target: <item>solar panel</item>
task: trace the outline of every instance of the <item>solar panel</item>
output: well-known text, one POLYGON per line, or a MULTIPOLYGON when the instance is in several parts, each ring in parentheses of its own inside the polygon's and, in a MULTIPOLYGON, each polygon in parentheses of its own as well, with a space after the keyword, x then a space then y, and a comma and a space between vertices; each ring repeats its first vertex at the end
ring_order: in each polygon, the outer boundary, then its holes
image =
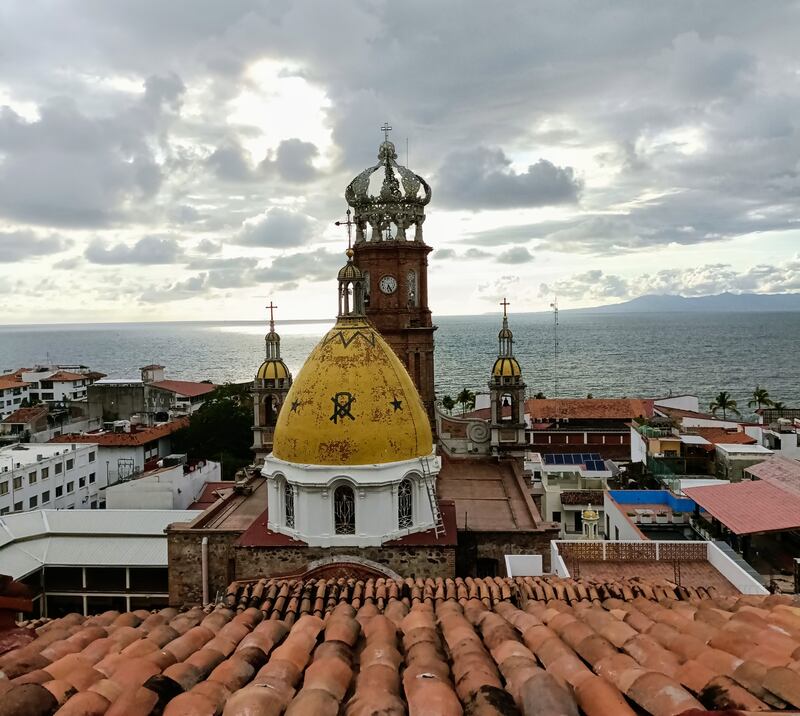
POLYGON ((589 459, 594 459, 592 460, 603 462, 603 460, 601 456, 597 453, 592 453, 591 458, 589 459))
POLYGON ((555 457, 551 454, 545 454, 544 456, 544 460, 545 464, 554 464, 554 460, 553 457, 555 457))
POLYGON ((555 460, 555 464, 558 464, 563 465, 564 463, 564 455, 562 454, 557 454, 554 456, 555 460))
POLYGON ((582 458, 582 462, 586 462, 590 460, 595 459, 594 458, 593 454, 585 453, 581 456, 582 458))

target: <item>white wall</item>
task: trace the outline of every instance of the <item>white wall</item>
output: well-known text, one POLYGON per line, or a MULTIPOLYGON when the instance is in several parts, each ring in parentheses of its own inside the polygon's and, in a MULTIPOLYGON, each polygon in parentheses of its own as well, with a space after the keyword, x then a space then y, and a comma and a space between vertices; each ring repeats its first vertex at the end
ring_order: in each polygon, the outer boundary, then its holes
POLYGON ((708 419, 692 417, 683 417, 680 422, 684 428, 697 427, 711 427, 731 429, 738 429, 740 425, 738 422, 732 420, 712 419, 708 419))
POLYGON ((600 530, 606 532, 606 519, 608 523, 606 539, 611 541, 624 540, 642 541, 646 539, 640 532, 627 516, 627 509, 633 509, 635 506, 618 505, 607 492, 604 495, 604 516, 601 522, 600 530), (619 531, 618 537, 617 530, 619 531))
POLYGON ((711 542, 708 542, 707 560, 713 566, 741 592, 744 594, 759 594, 763 595, 769 593, 767 589, 748 574, 715 545, 711 542))
POLYGON ((186 509, 201 493, 206 482, 213 482, 221 480, 220 463, 208 462, 198 466, 192 471, 185 473, 183 464, 161 469, 137 479, 108 487, 107 492, 107 509, 186 509))
POLYGON ((647 443, 645 439, 635 428, 631 427, 630 446, 631 463, 640 463, 645 464, 647 457, 647 443))
POLYGON ((29 399, 29 389, 27 385, 21 384, 22 385, 0 389, 0 420, 4 419, 21 407, 22 400, 29 399))
POLYGON ((699 400, 697 396, 691 395, 682 395, 656 399, 654 403, 656 407, 660 406, 692 411, 695 412, 699 412, 699 400))

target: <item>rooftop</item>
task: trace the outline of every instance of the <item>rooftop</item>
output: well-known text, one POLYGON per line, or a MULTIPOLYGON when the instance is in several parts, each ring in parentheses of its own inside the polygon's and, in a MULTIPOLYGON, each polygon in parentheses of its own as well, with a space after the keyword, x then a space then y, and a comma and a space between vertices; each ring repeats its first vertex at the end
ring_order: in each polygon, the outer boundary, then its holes
POLYGON ((149 386, 177 394, 186 397, 198 397, 213 392, 219 386, 211 383, 174 380, 165 380, 148 383, 149 386))
POLYGON ((0 376, 0 390, 5 390, 9 389, 18 388, 29 385, 29 384, 20 380, 16 376, 12 375, 13 376, 0 376))
POLYGON ((47 380, 59 382, 72 382, 86 379, 87 375, 64 370, 59 370, 48 377, 47 380))
POLYGON ((700 436, 710 443, 717 444, 756 444, 757 440, 753 438, 743 431, 716 427, 691 427, 692 434, 700 436))
POLYGON ((787 490, 800 494, 800 462, 781 456, 773 456, 772 458, 744 469, 746 473, 756 478, 773 484, 787 490))
POLYGON ((37 405, 31 407, 19 408, 8 416, 1 422, 8 424, 18 423, 22 424, 30 422, 49 413, 49 408, 45 405, 37 405))
POLYGON ((530 399, 526 401, 526 412, 534 421, 540 421, 558 418, 583 419, 605 419, 628 420, 638 417, 650 417, 653 413, 653 401, 646 399, 631 399, 627 398, 609 399, 566 399, 530 399))
POLYGON ((534 714, 609 716, 700 714, 707 708, 739 708, 749 712, 800 707, 800 684, 793 668, 800 644, 800 616, 795 599, 787 595, 725 597, 712 587, 692 589, 656 580, 603 581, 542 578, 442 580, 260 580, 232 583, 221 605, 206 610, 106 613, 88 619, 75 614, 40 625, 29 643, 0 657, 4 708, 22 713, 85 713, 244 714, 427 714, 487 716, 534 714))
POLYGON ((800 529, 800 494, 782 488, 770 482, 762 480, 747 480, 726 485, 695 487, 683 487, 683 493, 733 532, 740 535, 800 529))
POLYGON ((520 475, 516 474, 511 462, 500 462, 483 459, 452 459, 443 454, 441 468, 437 481, 437 496, 443 500, 451 500, 455 503, 456 521, 457 528, 478 531, 539 530, 542 520, 520 475))
POLYGON ((61 441, 57 443, 22 443, 0 447, 0 470, 7 467, 10 471, 18 466, 22 468, 37 464, 42 459, 49 459, 61 455, 67 456, 76 448, 80 447, 85 448, 87 444, 70 441, 61 441))
POLYGON ((99 431, 80 433, 73 433, 59 436, 52 439, 50 443, 95 443, 103 447, 126 446, 135 446, 144 445, 150 442, 167 436, 182 428, 188 426, 188 417, 184 417, 151 427, 132 425, 129 432, 99 431))
POLYGON ((7 574, 19 579, 43 566, 167 566, 167 543, 164 531, 169 522, 192 519, 199 514, 195 511, 151 510, 58 510, 43 509, 2 516, 0 520, 0 574, 7 574))
POLYGON ((744 444, 730 442, 726 443, 716 443, 717 449, 728 454, 759 455, 767 457, 773 454, 771 450, 759 444, 744 444))

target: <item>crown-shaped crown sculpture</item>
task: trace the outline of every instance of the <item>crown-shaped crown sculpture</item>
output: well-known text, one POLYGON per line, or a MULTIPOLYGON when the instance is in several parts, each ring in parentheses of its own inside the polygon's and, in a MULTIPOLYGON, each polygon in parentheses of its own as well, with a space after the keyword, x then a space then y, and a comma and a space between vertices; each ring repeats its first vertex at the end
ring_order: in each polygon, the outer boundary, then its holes
POLYGON ((422 242, 422 225, 425 219, 424 207, 431 201, 431 188, 423 178, 396 162, 397 154, 394 144, 388 140, 388 131, 392 128, 384 124, 385 138, 379 148, 377 164, 363 171, 350 182, 345 191, 346 202, 354 209, 354 220, 356 228, 355 244, 367 241, 408 240, 407 231, 411 226, 415 226, 413 241, 422 242), (371 226, 371 234, 367 236, 367 228, 371 226), (381 182, 381 168, 383 173, 381 182))

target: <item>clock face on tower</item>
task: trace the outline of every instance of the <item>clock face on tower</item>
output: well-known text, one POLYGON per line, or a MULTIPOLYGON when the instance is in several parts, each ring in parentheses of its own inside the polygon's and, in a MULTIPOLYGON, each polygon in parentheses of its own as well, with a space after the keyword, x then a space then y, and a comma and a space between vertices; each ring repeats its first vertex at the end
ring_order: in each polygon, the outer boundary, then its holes
POLYGON ((395 292, 397 288, 397 281, 395 277, 390 275, 386 275, 380 278, 379 287, 381 291, 385 294, 391 294, 395 292))

